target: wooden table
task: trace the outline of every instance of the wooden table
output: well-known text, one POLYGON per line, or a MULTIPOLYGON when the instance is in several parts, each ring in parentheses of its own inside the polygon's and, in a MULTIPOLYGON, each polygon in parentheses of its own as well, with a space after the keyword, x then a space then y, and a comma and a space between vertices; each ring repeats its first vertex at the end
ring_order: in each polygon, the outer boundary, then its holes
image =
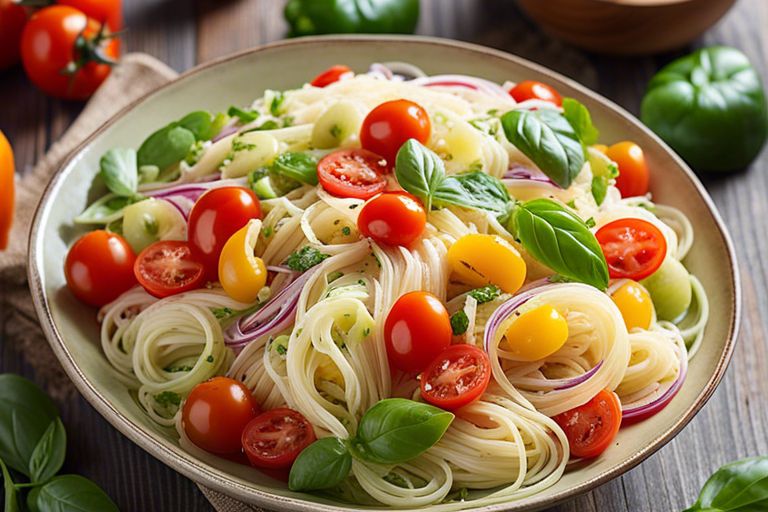
MULTIPOLYGON (((745 306, 741 335, 731 367, 712 400, 676 439, 630 473, 551 511, 596 511, 627 512, 680 510, 691 504, 708 475, 725 462, 742 457, 768 453, 768 268, 768 150, 747 172, 721 178, 707 178, 705 182, 733 235, 743 272, 745 306)), ((523 18, 512 0, 424 0, 419 33, 470 41, 506 50, 553 68, 572 77, 636 113, 647 81, 658 67, 683 52, 646 58, 609 58, 585 53, 548 38, 523 18)), ((282 38, 287 29, 282 18, 282 0, 124 0, 128 30, 124 38, 127 50, 149 52, 179 71, 234 51, 282 38)), ((124 511, 203 511, 211 508, 194 484, 142 451, 114 429, 79 396, 59 404, 69 436, 69 455, 64 469, 86 475, 101 484, 124 511)), ((0 127, 14 144, 19 172, 28 171, 77 116, 82 105, 51 100, 33 88, 18 69, 0 75, 0 127)), ((697 44, 729 44, 744 50, 768 84, 768 3, 764 0, 740 0, 732 11, 697 44)), ((19 353, 2 316, 0 323, 0 370, 35 377, 29 362, 19 353)))

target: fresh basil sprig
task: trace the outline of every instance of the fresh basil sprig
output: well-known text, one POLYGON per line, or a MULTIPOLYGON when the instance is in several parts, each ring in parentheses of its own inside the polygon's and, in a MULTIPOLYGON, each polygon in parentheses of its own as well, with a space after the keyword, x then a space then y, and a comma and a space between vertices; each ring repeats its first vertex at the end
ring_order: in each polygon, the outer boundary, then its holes
POLYGON ((66 433, 60 418, 56 418, 51 423, 44 434, 38 442, 33 452, 29 462, 29 473, 30 477, 33 482, 41 482, 49 480, 52 477, 61 469, 65 458, 66 450, 66 433))
POLYGON ((558 202, 549 199, 541 198, 516 205, 509 220, 507 227, 520 241, 527 252, 537 260, 564 277, 589 284, 603 290, 607 287, 609 277, 607 265, 601 247, 584 221, 558 202))
POLYGON ((302 451, 292 466, 289 477, 289 488, 293 490, 311 491, 326 489, 339 485, 349 474, 352 463, 352 456, 345 442, 335 437, 326 437, 315 442, 302 451))
POLYGON ((591 145, 596 143, 599 137, 599 132, 593 124, 589 111, 585 105, 572 98, 564 98, 562 103, 563 115, 572 127, 581 141, 585 145, 591 145))
POLYGON ((415 139, 409 139, 399 150, 396 157, 395 174, 397 180, 401 187, 423 201, 427 211, 431 210, 433 195, 445 178, 445 171, 444 164, 439 156, 415 139))
POLYGON ((59 511, 81 511, 90 510, 102 512, 119 512, 118 508, 105 492, 92 481, 79 475, 62 475, 55 477, 43 485, 32 490, 27 499, 27 505, 30 512, 59 511))
POLYGON ((311 185, 317 185, 318 181, 317 172, 318 159, 309 153, 297 152, 287 152, 279 155, 272 164, 272 170, 276 173, 285 177, 290 178, 299 182, 311 185))
POLYGON ((138 178, 137 155, 135 149, 114 148, 107 151, 100 159, 100 175, 104 181, 108 189, 117 196, 126 197, 131 197, 136 194, 139 180, 138 178))
POLYGON ((760 510, 768 510, 768 457, 764 456, 744 459, 724 465, 710 477, 704 485, 695 504, 683 512, 752 512, 760 510))
POLYGON ((214 118, 209 112, 201 111, 196 111, 188 114, 179 120, 171 123, 151 134, 142 144, 137 153, 138 166, 155 165, 162 171, 184 159, 196 141, 203 141, 211 139, 220 130, 221 126, 226 120, 225 116, 219 115, 214 118))

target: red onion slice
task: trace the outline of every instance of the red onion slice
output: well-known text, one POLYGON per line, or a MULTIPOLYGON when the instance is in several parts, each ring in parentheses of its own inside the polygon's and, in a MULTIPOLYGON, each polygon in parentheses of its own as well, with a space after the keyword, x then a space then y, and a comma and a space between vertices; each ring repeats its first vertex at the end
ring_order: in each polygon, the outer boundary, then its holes
POLYGON ((477 91, 494 96, 504 97, 511 100, 509 93, 496 83, 475 77, 463 75, 445 74, 447 75, 437 75, 414 79, 409 82, 415 85, 430 87, 435 86, 462 87, 477 91))
POLYGON ((504 174, 503 178, 508 179, 524 181, 530 181, 547 184, 559 188, 561 188, 544 173, 538 169, 534 169, 518 165, 514 165, 504 174))

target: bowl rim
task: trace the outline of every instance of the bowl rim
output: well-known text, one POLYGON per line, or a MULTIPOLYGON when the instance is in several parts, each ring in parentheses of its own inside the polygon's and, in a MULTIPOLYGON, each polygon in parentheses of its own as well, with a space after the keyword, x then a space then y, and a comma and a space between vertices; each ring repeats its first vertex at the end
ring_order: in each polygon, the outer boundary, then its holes
MULTIPOLYGON (((742 295, 739 267, 731 237, 713 201, 695 174, 674 151, 630 113, 612 101, 560 73, 513 54, 479 45, 436 37, 392 35, 335 35, 306 37, 278 41, 243 50, 196 66, 129 104, 113 115, 68 154, 51 177, 36 208, 28 240, 27 275, 35 309, 46 337, 60 363, 81 394, 109 423, 136 444, 172 469, 200 484, 240 500, 246 500, 270 509, 309 512, 333 512, 352 509, 275 494, 255 488, 242 478, 229 475, 145 429, 120 412, 97 390, 95 385, 81 369, 65 345, 53 318, 38 261, 42 252, 41 226, 54 193, 58 190, 68 168, 93 141, 140 103, 205 70, 237 60, 245 56, 271 50, 317 44, 348 44, 352 42, 395 42, 436 46, 494 58, 525 67, 565 83, 583 95, 620 115, 624 120, 642 131, 669 154, 693 186, 707 208, 726 252, 734 298, 730 312, 726 341, 714 371, 699 394, 678 420, 646 446, 642 447, 618 465, 572 487, 549 496, 533 496, 517 502, 513 501, 478 507, 470 510, 489 512, 505 510, 534 510, 555 505, 587 492, 629 471, 657 451, 677 435, 709 400, 722 379, 731 359, 740 328, 742 304, 742 295)), ((388 508, 374 508, 370 510, 392 510, 388 508)))

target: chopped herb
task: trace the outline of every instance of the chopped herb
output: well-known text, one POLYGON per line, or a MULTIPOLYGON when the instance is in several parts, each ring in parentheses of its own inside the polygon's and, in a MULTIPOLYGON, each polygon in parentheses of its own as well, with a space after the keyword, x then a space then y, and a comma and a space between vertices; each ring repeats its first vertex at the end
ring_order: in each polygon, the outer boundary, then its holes
POLYGON ((357 283, 362 286, 365 286, 366 284, 365 280, 359 279, 357 283))
POLYGON ((309 246, 306 246, 288 256, 286 264, 291 270, 303 272, 317 265, 330 256, 330 255, 322 253, 316 249, 309 246))
POLYGON ((280 355, 286 355, 287 353, 287 347, 281 344, 277 344, 275 347, 276 352, 280 355))
POLYGON ((335 271, 327 275, 327 283, 329 284, 338 279, 344 275, 341 271, 335 271))
POLYGON ((218 308, 212 308, 211 310, 215 317, 220 320, 225 319, 231 316, 235 313, 231 308, 225 307, 218 308))
POLYGON ((295 118, 292 116, 283 116, 283 127, 288 127, 293 126, 295 118))
POLYGON ((156 237, 159 231, 159 225, 157 219, 153 216, 147 213, 146 212, 143 216, 144 231, 149 235, 153 237, 156 237))
POLYGON ((250 151, 256 149, 256 145, 254 144, 245 143, 240 137, 236 137, 232 143, 232 151, 235 152, 246 151, 250 151))
POLYGON ((596 226, 596 222, 592 216, 585 221, 585 224, 588 226, 586 227, 592 228, 596 226))
POLYGON ((466 314, 462 309, 452 315, 450 319, 451 327, 454 335, 460 335, 465 334, 467 330, 469 325, 469 320, 466 314))
POLYGON ((479 303, 477 304, 482 304, 491 301, 495 299, 500 296, 501 290, 497 286, 493 285, 488 285, 483 287, 475 289, 469 292, 469 295, 475 299, 479 303))
POLYGON ((407 489, 410 488, 409 482, 405 478, 399 474, 394 472, 390 472, 382 478, 389 483, 398 487, 407 489))
POLYGON ((348 236, 351 234, 351 230, 350 227, 346 226, 342 228, 342 233, 344 236, 348 236))
POLYGON ((154 399, 158 404, 167 408, 170 406, 178 407, 181 402, 181 396, 177 393, 169 391, 164 391, 164 392, 154 395, 154 399))
POLYGON ((330 129, 330 135, 335 139, 339 139, 342 133, 341 129, 338 125, 334 124, 330 129))
POLYGON ((363 336, 366 337, 370 335, 370 328, 365 328, 363 331, 363 336))
POLYGON ((284 93, 280 91, 271 91, 273 95, 270 105, 269 109, 271 114, 276 117, 282 113, 282 109, 286 98, 284 93))
POLYGON ((353 204, 349 206, 349 209, 355 209, 360 205, 358 204, 353 204))
POLYGON ((235 106, 230 106, 227 112, 228 116, 237 117, 241 123, 249 123, 257 119, 260 115, 258 111, 250 109, 242 109, 235 106))
POLYGON ((206 360, 208 363, 212 363, 214 362, 214 358, 213 355, 209 355, 206 360))
POLYGON ((194 368, 193 367, 188 365, 183 365, 179 366, 171 366, 164 368, 164 371, 171 373, 184 372, 190 371, 194 368))
POLYGON ((572 199, 565 204, 572 209, 576 209, 576 207, 575 200, 572 199))
POLYGON ((266 226, 263 230, 263 234, 264 238, 268 238, 273 234, 273 230, 274 231, 272 226, 266 226))
POLYGON ((611 178, 615 178, 619 176, 619 169, 616 163, 612 162, 608 165, 608 170, 609 172, 608 177, 611 178))
POLYGON ((499 112, 499 110, 495 108, 491 109, 490 108, 487 112, 487 115, 492 116, 496 116, 499 112))

